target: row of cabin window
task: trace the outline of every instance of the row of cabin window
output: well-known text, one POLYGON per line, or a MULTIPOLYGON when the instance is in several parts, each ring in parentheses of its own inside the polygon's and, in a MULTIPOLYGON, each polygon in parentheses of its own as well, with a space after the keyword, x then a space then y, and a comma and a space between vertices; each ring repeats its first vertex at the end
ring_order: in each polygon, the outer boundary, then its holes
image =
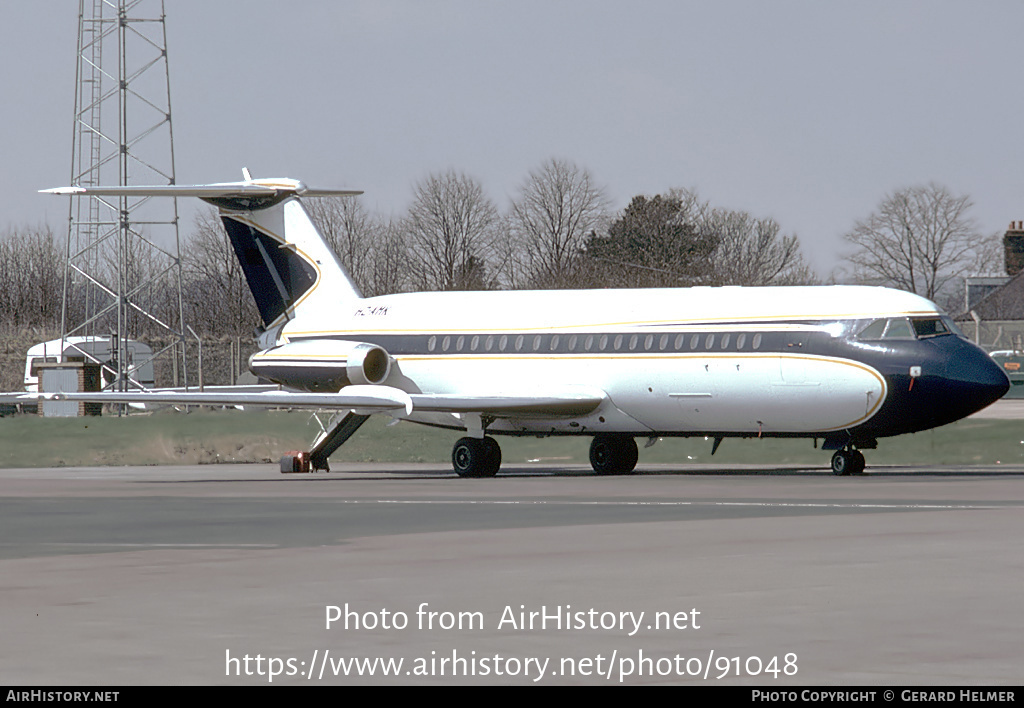
MULTIPOLYGON (((716 346, 721 350, 729 349, 732 344, 736 350, 743 350, 748 342, 748 334, 720 333, 703 334, 626 335, 622 334, 552 335, 486 335, 466 335, 430 336, 427 341, 428 352, 440 351, 471 352, 541 351, 560 352, 653 351, 673 351, 698 350, 713 350, 716 346)), ((761 349, 762 333, 754 333, 749 339, 751 350, 761 349)))

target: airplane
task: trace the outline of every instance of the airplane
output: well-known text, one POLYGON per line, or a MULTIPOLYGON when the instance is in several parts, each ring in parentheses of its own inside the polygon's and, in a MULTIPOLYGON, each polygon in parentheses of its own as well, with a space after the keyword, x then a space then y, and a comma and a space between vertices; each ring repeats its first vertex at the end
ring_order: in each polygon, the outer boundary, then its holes
POLYGON ((811 438, 833 454, 830 467, 835 475, 862 474, 866 463, 862 450, 877 448, 877 439, 934 428, 970 415, 1001 397, 1010 387, 1006 376, 984 351, 969 341, 934 303, 917 295, 888 288, 859 286, 744 287, 403 293, 364 298, 318 231, 301 202, 308 197, 356 195, 360 191, 313 189, 294 179, 253 179, 246 169, 243 181, 193 186, 66 187, 44 191, 51 194, 132 197, 196 197, 216 206, 263 320, 249 368, 257 376, 280 385, 283 390, 255 392, 165 392, 37 393, 38 398, 137 403, 264 405, 333 410, 330 422, 306 450, 287 454, 281 459, 281 472, 329 471, 328 459, 373 413, 465 433, 452 449, 452 467, 460 477, 493 477, 502 465, 497 436, 588 436, 592 468, 599 475, 633 474, 638 460, 637 438, 704 436, 713 440, 712 455, 725 438, 811 438))

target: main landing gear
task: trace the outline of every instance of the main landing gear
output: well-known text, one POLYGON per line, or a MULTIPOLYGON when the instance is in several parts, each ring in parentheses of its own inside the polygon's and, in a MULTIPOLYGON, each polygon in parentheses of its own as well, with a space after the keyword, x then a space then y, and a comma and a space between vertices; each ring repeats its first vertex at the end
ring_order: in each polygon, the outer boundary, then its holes
POLYGON ((831 468, 834 475, 841 476, 860 474, 864 471, 866 462, 864 456, 860 451, 849 446, 837 451, 836 451, 831 460, 831 468))
POLYGON ((453 468, 460 477, 495 477, 501 463, 501 451, 497 441, 490 437, 478 438, 465 437, 458 440, 453 447, 452 456, 453 468))
POLYGON ((604 434, 595 436, 591 444, 589 455, 591 464, 595 472, 600 475, 624 475, 633 473, 638 460, 638 449, 634 438, 627 435, 618 435, 604 434))
MULTIPOLYGON (((477 438, 465 437, 458 440, 453 447, 452 460, 454 470, 460 477, 475 478, 495 476, 501 464, 501 452, 498 444, 492 437, 477 438)), ((606 435, 596 435, 590 446, 590 461, 595 472, 600 475, 623 475, 633 473, 638 459, 638 450, 635 440, 627 435, 606 435)))

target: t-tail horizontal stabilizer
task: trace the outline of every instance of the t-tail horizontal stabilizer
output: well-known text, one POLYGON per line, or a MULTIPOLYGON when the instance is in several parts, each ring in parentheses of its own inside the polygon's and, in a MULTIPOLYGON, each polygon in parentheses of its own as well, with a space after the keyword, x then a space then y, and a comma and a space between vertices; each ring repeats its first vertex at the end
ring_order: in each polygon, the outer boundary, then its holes
POLYGON ((356 196, 362 194, 361 190, 322 189, 307 187, 302 181, 285 178, 273 178, 201 185, 186 185, 72 186, 42 190, 40 193, 73 196, 176 197, 196 197, 219 206, 244 210, 254 210, 271 206, 291 196, 310 197, 356 196))
POLYGON ((276 340, 281 326, 291 319, 329 317, 342 304, 361 299, 360 292, 301 204, 299 197, 337 197, 363 194, 360 190, 311 188, 300 181, 286 178, 254 179, 244 170, 244 181, 203 185, 107 186, 75 186, 44 190, 48 194, 79 196, 143 198, 156 197, 197 197, 217 207, 260 314, 267 337, 260 340, 261 348, 271 346, 276 340))

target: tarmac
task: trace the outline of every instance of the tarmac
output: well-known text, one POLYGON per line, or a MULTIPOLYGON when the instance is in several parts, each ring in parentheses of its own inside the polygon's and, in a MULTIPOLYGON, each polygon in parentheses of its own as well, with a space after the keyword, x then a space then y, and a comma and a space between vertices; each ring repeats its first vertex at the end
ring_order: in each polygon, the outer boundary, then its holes
POLYGON ((641 684, 795 686, 1013 685, 1021 683, 1024 568, 1024 466, 952 467, 869 467, 865 475, 839 479, 823 468, 641 465, 635 477, 595 477, 585 467, 507 467, 494 479, 458 479, 445 465, 338 465, 332 474, 284 476, 272 465, 0 470, 0 684, 25 686, 70 685, 641 684))
POLYGON ((1024 399, 1004 399, 999 400, 969 417, 980 419, 1024 419, 1024 399))

